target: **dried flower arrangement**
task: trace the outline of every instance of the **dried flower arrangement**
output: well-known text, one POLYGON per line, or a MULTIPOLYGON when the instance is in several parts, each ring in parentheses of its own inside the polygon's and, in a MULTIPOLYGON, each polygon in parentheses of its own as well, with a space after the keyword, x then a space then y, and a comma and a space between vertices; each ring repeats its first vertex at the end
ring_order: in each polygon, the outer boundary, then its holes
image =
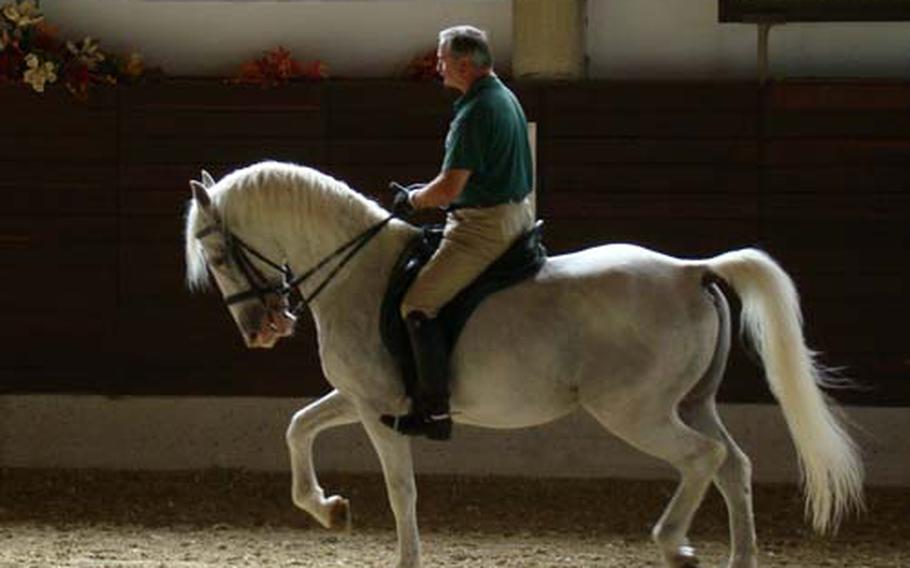
POLYGON ((290 51, 280 46, 266 52, 263 56, 243 64, 237 73, 229 82, 239 84, 257 85, 266 88, 285 84, 293 80, 321 80, 328 77, 324 63, 319 60, 302 63, 293 58, 290 51))
POLYGON ((0 9, 0 82, 24 84, 36 92, 43 93, 49 84, 61 83, 78 98, 85 99, 91 86, 97 84, 115 84, 119 82, 134 82, 144 75, 145 69, 142 58, 139 54, 134 53, 125 58, 119 58, 102 51, 97 41, 87 36, 79 42, 61 39, 57 28, 47 23, 39 8, 38 0, 24 0, 5 4, 0 9))

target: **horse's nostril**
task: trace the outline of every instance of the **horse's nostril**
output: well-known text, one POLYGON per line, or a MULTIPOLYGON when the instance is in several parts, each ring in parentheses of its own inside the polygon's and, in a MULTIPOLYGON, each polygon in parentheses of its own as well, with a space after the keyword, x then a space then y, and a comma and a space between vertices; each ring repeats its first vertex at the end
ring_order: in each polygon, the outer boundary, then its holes
POLYGON ((246 332, 245 338, 247 346, 251 346, 255 345, 258 338, 258 334, 256 331, 246 332))

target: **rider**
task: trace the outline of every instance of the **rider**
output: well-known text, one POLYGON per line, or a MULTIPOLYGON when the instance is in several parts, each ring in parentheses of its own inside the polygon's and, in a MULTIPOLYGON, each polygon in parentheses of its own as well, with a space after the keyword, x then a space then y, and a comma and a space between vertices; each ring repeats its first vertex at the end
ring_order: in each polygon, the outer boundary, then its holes
POLYGON ((525 115, 519 101, 494 73, 492 53, 485 32, 470 26, 457 26, 440 31, 437 68, 445 85, 463 93, 454 106, 455 113, 445 141, 445 153, 441 171, 432 181, 420 188, 397 194, 393 208, 394 213, 405 215, 416 209, 446 207, 447 215, 442 241, 438 249, 421 271, 403 299, 401 309, 415 358, 418 383, 416 396, 409 414, 397 417, 383 414, 382 422, 404 435, 421 435, 440 440, 448 439, 451 434, 448 394, 449 364, 445 337, 441 325, 435 318, 441 308, 472 282, 522 234, 532 228, 534 221, 533 205, 529 197, 532 187, 532 163, 525 115))

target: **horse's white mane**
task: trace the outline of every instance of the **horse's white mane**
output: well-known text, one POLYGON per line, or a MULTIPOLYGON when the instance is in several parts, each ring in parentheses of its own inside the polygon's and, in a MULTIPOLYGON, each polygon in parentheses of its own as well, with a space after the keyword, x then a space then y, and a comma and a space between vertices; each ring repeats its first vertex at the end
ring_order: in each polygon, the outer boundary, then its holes
MULTIPOLYGON (((312 168, 289 163, 266 161, 236 170, 223 178, 209 190, 214 209, 224 227, 234 232, 243 233, 245 227, 267 227, 280 235, 292 235, 302 237, 314 218, 331 218, 331 225, 343 234, 352 234, 350 227, 361 227, 377 221, 388 213, 376 203, 353 190, 345 183, 312 168)), ((201 247, 195 235, 201 228, 198 206, 192 198, 187 209, 186 234, 187 283, 192 288, 207 287, 209 279, 201 247)), ((309 237, 332 238, 331 234, 307 235, 309 237)))

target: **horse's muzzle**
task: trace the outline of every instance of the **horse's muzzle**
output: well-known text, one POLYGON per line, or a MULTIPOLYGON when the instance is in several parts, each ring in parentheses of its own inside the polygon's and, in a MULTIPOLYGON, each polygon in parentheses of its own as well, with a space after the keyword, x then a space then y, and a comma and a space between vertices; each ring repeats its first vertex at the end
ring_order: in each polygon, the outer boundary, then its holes
POLYGON ((249 331, 243 333, 245 343, 248 348, 273 348, 279 339, 289 336, 293 334, 297 319, 294 315, 285 310, 273 310, 268 311, 262 319, 257 329, 249 331))

